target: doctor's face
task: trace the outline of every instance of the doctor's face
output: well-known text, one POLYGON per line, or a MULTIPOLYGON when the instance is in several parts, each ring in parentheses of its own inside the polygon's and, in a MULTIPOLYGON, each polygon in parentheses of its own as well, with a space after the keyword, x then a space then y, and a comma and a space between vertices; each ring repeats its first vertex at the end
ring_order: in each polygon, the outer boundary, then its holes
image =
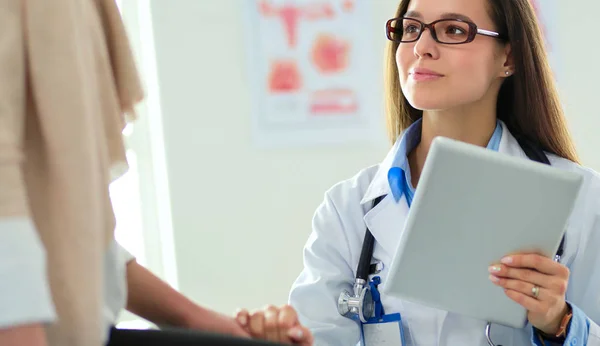
POLYGON ((498 32, 488 12, 487 0, 411 0, 404 18, 390 23, 395 27, 396 37, 408 42, 401 42, 396 52, 396 60, 402 92, 413 107, 422 110, 441 110, 450 109, 474 103, 498 93, 502 79, 506 77, 507 46, 503 41, 496 38, 475 33, 477 29, 498 32), (428 24, 441 19, 451 19, 455 21, 442 21, 435 24, 435 35, 439 41, 453 44, 444 44, 435 40, 430 27, 425 29, 421 23, 428 24))

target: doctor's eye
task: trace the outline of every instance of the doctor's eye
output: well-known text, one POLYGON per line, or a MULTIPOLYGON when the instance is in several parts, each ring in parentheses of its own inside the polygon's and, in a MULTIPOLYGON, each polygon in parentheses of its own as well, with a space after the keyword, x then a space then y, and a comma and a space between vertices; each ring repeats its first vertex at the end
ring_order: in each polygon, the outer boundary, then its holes
POLYGON ((446 29, 446 35, 463 35, 468 34, 462 28, 455 26, 448 26, 446 29))
POLYGON ((408 24, 403 28, 403 32, 407 34, 414 33, 418 33, 421 27, 414 24, 408 24))

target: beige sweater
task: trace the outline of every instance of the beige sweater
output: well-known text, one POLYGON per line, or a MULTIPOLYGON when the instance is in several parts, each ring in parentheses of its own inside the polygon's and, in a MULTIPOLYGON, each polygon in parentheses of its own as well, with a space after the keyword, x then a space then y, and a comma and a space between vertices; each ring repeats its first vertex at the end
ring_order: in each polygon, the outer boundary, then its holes
POLYGON ((108 184, 127 168, 121 132, 127 120, 132 120, 134 104, 142 98, 142 90, 115 0, 2 0, 0 8, 0 217, 23 216, 32 218, 46 250, 50 285, 59 321, 47 329, 51 346, 100 346, 103 337, 102 316, 103 259, 114 231, 115 221, 109 197, 108 184))

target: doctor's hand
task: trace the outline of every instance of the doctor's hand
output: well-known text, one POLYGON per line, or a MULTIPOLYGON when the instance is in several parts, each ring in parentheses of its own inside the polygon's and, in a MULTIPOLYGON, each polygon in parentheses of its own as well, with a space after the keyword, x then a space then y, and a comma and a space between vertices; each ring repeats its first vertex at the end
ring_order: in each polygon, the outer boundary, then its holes
POLYGON ((570 272, 567 267, 549 258, 535 254, 510 255, 502 259, 500 264, 494 265, 489 268, 491 281, 504 289, 507 296, 528 310, 528 319, 532 326, 546 334, 555 335, 559 329, 561 321, 570 309, 565 299, 570 272))
POLYGON ((239 310, 236 315, 237 322, 248 331, 252 337, 280 343, 307 346, 313 346, 313 337, 309 329, 301 325, 299 322, 297 314, 293 307, 287 305, 280 307, 269 305, 263 309, 250 313, 246 310, 239 310))

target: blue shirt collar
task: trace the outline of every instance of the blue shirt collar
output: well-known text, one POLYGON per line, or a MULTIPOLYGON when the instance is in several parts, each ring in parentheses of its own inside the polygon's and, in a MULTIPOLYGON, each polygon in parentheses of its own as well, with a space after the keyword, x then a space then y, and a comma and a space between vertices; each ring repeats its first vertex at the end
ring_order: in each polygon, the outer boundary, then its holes
MULTIPOLYGON (((411 182, 410 169, 407 156, 420 142, 421 138, 422 118, 412 124, 404 133, 401 139, 395 156, 392 163, 391 167, 388 172, 388 181, 392 193, 397 203, 404 193, 410 206, 415 190, 411 182)), ((487 146, 487 149, 498 151, 503 131, 500 120, 497 120, 494 132, 487 146)))

